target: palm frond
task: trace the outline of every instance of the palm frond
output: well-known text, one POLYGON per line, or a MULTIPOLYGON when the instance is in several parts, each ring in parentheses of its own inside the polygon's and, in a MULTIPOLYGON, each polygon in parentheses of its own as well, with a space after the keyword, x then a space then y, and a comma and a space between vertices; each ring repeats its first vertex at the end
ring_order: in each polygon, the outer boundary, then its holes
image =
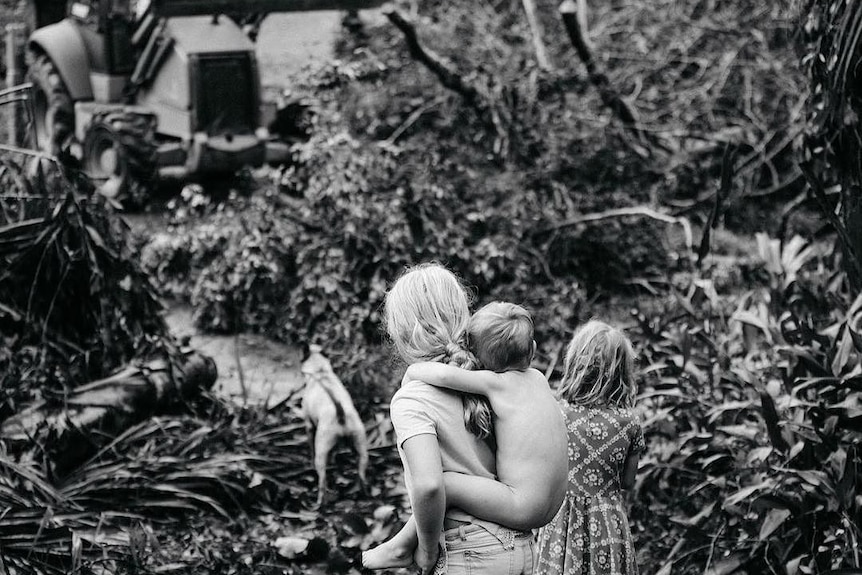
POLYGON ((61 494, 43 477, 32 468, 17 463, 4 456, 0 456, 0 488, 4 487, 7 489, 0 489, 0 496, 11 491, 13 487, 18 486, 23 483, 28 485, 32 494, 39 501, 46 505, 67 504, 66 498, 61 494))

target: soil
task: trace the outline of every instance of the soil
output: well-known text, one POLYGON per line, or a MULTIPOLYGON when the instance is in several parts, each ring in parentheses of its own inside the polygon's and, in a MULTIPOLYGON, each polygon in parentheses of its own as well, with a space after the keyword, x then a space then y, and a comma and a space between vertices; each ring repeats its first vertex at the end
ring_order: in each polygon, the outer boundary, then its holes
POLYGON ((300 366, 302 358, 300 350, 255 334, 217 335, 200 333, 194 326, 192 309, 184 305, 175 305, 168 308, 165 315, 172 333, 179 338, 189 338, 190 346, 215 360, 218 376, 213 391, 217 394, 243 403, 272 406, 284 401, 301 388, 303 382, 300 366))

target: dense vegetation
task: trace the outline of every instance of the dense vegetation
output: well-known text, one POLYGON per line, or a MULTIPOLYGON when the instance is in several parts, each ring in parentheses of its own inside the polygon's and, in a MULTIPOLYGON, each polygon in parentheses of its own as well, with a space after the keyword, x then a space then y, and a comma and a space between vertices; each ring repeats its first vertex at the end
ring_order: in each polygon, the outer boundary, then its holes
MULTIPOLYGON (((475 291, 478 303, 502 298, 526 304, 536 315, 541 367, 556 375, 561 347, 581 320, 598 314, 627 327, 640 355, 640 399, 649 447, 629 503, 642 573, 826 573, 836 568, 858 568, 862 494, 857 478, 862 411, 860 314, 862 305, 846 273, 847 253, 835 247, 832 189, 841 168, 817 147, 816 130, 805 64, 830 51, 826 43, 805 44, 819 30, 785 2, 666 1, 643 3, 609 2, 589 7, 590 46, 604 84, 584 72, 553 3, 537 3, 551 68, 539 67, 521 3, 491 2, 468 6, 439 2, 399 7, 415 26, 421 43, 463 80, 453 90, 409 54, 401 31, 381 17, 342 38, 338 60, 297 79, 290 89, 310 103, 308 139, 294 146, 294 163, 266 174, 262 185, 217 198, 191 186, 171 203, 169 231, 136 239, 140 264, 162 295, 191 302, 200 327, 218 332, 258 331, 293 344, 321 342, 346 380, 366 420, 375 421, 372 493, 356 506, 337 505, 316 517, 305 512, 312 496, 303 435, 290 402, 271 411, 240 408, 208 397, 132 427, 67 478, 47 478, 37 449, 18 459, 3 454, 0 501, 12 511, 0 520, 0 542, 8 565, 24 569, 107 569, 131 572, 302 572, 324 557, 331 571, 347 571, 346 554, 387 537, 404 507, 396 459, 387 434, 385 404, 399 373, 382 336, 379 313, 387 285, 409 264, 434 258, 458 272, 475 291), (269 542, 289 532, 316 544, 280 557, 269 542), (637 116, 630 123, 602 96, 601 85, 620 97, 637 116), (807 182, 799 161, 814 152, 814 182, 807 182), (824 197, 811 192, 823 182, 824 197)), ((39 378, 24 379, 24 360, 4 356, 19 389, 70 385, 69 372, 41 368, 39 378)), ((113 305, 106 322, 137 311, 113 305)), ((348 493, 353 481, 348 466, 339 488, 348 493)))

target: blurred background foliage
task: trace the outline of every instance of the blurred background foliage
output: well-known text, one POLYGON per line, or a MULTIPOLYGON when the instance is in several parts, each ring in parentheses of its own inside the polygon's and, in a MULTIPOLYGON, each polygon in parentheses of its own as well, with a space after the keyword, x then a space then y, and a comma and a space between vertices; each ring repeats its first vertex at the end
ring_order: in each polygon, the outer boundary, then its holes
MULTIPOLYGON (((386 538, 406 509, 386 420, 386 401, 399 382, 400 368, 383 336, 379 313, 387 287, 407 265, 438 260, 457 272, 474 291, 477 305, 498 298, 522 303, 535 314, 540 367, 557 381, 561 350, 579 322, 596 315, 625 327, 639 351, 640 401, 649 446, 629 503, 641 571, 648 574, 837 573, 858 569, 862 492, 857 478, 862 410, 862 301, 858 296, 851 207, 859 188, 855 66, 862 10, 843 0, 811 2, 717 0, 589 3, 588 46, 603 83, 597 84, 574 49, 555 3, 536 0, 548 64, 540 67, 522 2, 492 0, 465 5, 439 0, 395 5, 418 39, 471 90, 451 90, 408 52, 403 33, 383 16, 367 17, 362 29, 345 30, 337 48, 339 58, 292 80, 291 92, 305 100, 308 138, 294 145, 292 163, 262 175, 256 187, 238 187, 222 197, 191 185, 169 203, 167 231, 135 237, 133 259, 160 296, 192 305, 199 328, 219 333, 258 332, 294 345, 321 342, 372 428, 377 463, 371 496, 316 517, 306 515, 313 480, 291 402, 268 410, 241 408, 209 396, 134 427, 62 481, 44 477, 38 449, 19 459, 4 455, 0 498, 12 511, 0 518, 0 542, 9 563, 21 569, 109 568, 127 572, 305 572, 323 557, 330 572, 349 571, 349 554, 386 538), (289 529, 324 545, 286 559, 268 543, 289 529), (628 123, 602 98, 601 85, 613 92, 634 115, 628 123), (201 531, 193 536, 169 521, 179 516, 201 531)), ((353 495, 349 463, 338 483, 343 499, 353 495)), ((0 359, 20 373, 24 360, 0 359)))

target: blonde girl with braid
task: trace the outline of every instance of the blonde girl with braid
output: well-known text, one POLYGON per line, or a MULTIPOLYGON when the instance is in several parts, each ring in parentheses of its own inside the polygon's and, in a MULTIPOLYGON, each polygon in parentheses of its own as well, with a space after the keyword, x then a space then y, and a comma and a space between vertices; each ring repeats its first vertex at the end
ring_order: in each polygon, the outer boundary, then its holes
POLYGON ((561 408, 565 416, 568 438, 568 486, 565 499, 555 518, 539 531, 537 573, 545 575, 590 575, 596 573, 607 575, 637 575, 638 571, 632 538, 627 518, 623 491, 634 484, 640 454, 645 450, 643 430, 632 408, 636 389, 633 366, 634 354, 631 343, 621 331, 605 323, 593 319, 577 330, 568 346, 565 358, 563 379, 557 391, 561 408))
MULTIPOLYGON (((409 366, 400 388, 390 402, 391 416, 414 516, 393 538, 361 556, 362 567, 370 569, 405 567, 415 563, 423 573, 447 573, 451 575, 527 575, 532 573, 534 561, 532 534, 519 526, 523 510, 496 508, 489 518, 480 516, 477 509, 485 510, 487 504, 473 486, 468 486, 466 494, 457 493, 462 483, 474 480, 497 485, 497 464, 491 415, 486 400, 448 388, 433 385, 422 378, 435 374, 420 368, 448 367, 462 374, 476 368, 476 359, 465 347, 471 319, 467 291, 452 273, 437 264, 425 264, 409 270, 393 285, 386 298, 385 314, 388 333, 399 353, 409 366)), ((533 352, 531 339, 529 355, 533 352)))

